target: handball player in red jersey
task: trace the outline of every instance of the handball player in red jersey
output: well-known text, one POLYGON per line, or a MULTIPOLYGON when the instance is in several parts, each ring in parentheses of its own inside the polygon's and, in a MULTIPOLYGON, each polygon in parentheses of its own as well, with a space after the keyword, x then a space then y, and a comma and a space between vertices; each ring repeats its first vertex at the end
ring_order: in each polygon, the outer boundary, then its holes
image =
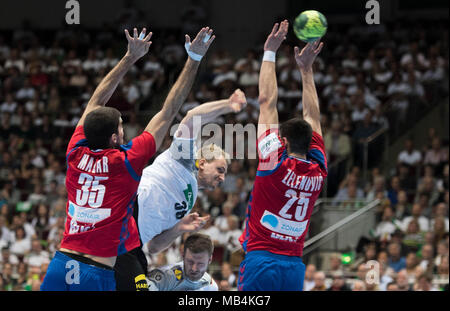
MULTIPOLYGON (((161 144, 167 131, 187 96, 199 67, 199 61, 188 59, 179 77, 169 93, 161 110, 149 122, 142 134, 134 138, 127 144, 123 144, 123 131, 121 115, 117 109, 105 106, 121 80, 134 63, 147 53, 151 44, 152 33, 146 35, 145 27, 139 36, 136 27, 132 36, 125 30, 128 46, 126 54, 97 87, 82 116, 69 143, 66 154, 67 167, 66 184, 68 199, 66 209, 67 217, 63 239, 59 249, 49 266, 40 290, 92 291, 116 289, 115 277, 113 268, 117 257, 139 246, 140 242, 136 222, 132 216, 136 194, 142 171, 161 144)), ((203 27, 193 42, 186 36, 186 43, 190 45, 189 52, 203 56, 212 40, 206 42, 202 40, 210 29, 203 27)))
POLYGON ((258 123, 258 138, 257 143, 259 163, 252 192, 248 204, 244 231, 240 239, 246 255, 240 266, 238 282, 238 291, 293 291, 302 290, 305 270, 305 266, 301 259, 304 241, 315 202, 321 192, 327 173, 327 163, 321 129, 319 104, 313 77, 312 65, 323 45, 319 40, 308 44, 301 50, 295 47, 295 59, 302 76, 303 92, 302 102, 303 108, 303 119, 297 118, 291 119, 278 126, 277 97, 278 92, 275 68, 276 52, 287 35, 289 25, 285 19, 280 25, 275 24, 264 45, 264 55, 259 78, 259 91, 260 113, 258 123))

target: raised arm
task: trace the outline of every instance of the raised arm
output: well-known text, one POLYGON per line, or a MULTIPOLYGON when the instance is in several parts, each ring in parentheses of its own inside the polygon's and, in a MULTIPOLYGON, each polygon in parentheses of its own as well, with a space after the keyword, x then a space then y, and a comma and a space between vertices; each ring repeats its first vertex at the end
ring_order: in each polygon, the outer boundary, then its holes
POLYGON ((316 57, 320 52, 323 46, 324 45, 318 40, 308 44, 300 51, 298 47, 294 47, 295 58, 302 77, 302 81, 303 93, 302 97, 303 115, 304 120, 308 122, 311 126, 313 131, 321 135, 322 137, 322 133, 320 121, 320 111, 318 97, 314 81, 312 65, 316 57))
MULTIPOLYGON (((195 60, 189 56, 181 73, 177 80, 171 89, 164 103, 162 108, 150 121, 145 129, 153 135, 156 145, 156 150, 160 147, 167 131, 183 103, 191 90, 201 60, 195 60)), ((200 31, 192 42, 189 51, 201 56, 205 55, 215 36, 211 36, 213 30, 208 27, 204 27, 200 31)), ((190 44, 190 37, 186 34, 186 44, 190 44)))
POLYGON ((276 73, 275 54, 283 41, 285 40, 289 25, 287 20, 283 20, 280 25, 276 22, 264 45, 264 55, 260 70, 259 81, 259 95, 260 111, 258 123, 258 137, 273 125, 278 125, 278 118, 277 105, 278 91, 276 73))
POLYGON ((242 110, 246 104, 245 94, 239 89, 238 89, 227 99, 209 102, 205 103, 190 110, 188 112, 181 122, 177 136, 181 138, 195 138, 199 134, 193 131, 200 130, 200 128, 196 129, 194 125, 194 117, 198 117, 202 125, 215 120, 218 116, 230 113, 236 113, 242 110))
POLYGON ((123 57, 109 73, 105 76, 97 87, 88 103, 86 108, 77 125, 83 125, 86 115, 97 108, 105 106, 108 101, 116 89, 121 80, 136 61, 147 53, 152 42, 150 40, 152 33, 151 31, 145 38, 146 28, 143 28, 139 38, 138 36, 138 32, 136 28, 134 28, 133 38, 130 36, 128 30, 125 29, 125 33, 128 43, 128 48, 126 53, 123 57))

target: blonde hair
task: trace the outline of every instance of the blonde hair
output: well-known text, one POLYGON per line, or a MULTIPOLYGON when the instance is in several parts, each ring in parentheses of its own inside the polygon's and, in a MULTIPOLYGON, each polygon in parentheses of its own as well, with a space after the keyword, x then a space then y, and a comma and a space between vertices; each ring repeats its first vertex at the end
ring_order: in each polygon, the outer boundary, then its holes
POLYGON ((204 159, 208 162, 211 162, 218 159, 223 158, 224 158, 229 166, 230 162, 230 155, 217 145, 212 143, 213 144, 204 145, 202 148, 198 150, 197 155, 197 160, 204 159))

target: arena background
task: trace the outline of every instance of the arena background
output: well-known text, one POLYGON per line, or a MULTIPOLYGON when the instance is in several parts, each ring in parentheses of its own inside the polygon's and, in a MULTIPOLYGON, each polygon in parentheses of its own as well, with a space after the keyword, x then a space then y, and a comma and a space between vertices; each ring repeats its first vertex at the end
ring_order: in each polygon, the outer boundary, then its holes
MULTIPOLYGON (((188 108, 204 101, 227 97, 237 86, 244 90, 251 104, 257 98, 257 79, 264 41, 274 22, 287 18, 292 23, 296 15, 307 9, 317 9, 327 16, 329 27, 315 71, 322 115, 322 123, 329 161, 329 178, 313 215, 305 249, 304 262, 308 264, 306 286, 311 290, 362 290, 383 291, 392 288, 418 290, 448 290, 448 5, 446 1, 380 1, 381 25, 368 25, 365 21, 366 1, 142 1, 80 1, 80 25, 66 25, 65 1, 17 1, 3 1, 0 5, 0 245, 0 290, 38 290, 50 258, 58 248, 63 228, 65 200, 64 177, 65 170, 64 151, 78 117, 97 84, 127 48, 123 28, 146 27, 154 33, 149 54, 139 61, 108 103, 120 109, 124 115, 126 139, 134 137, 158 109, 181 69, 186 56, 182 45, 184 32, 192 36, 204 25, 212 27, 217 37, 203 62, 191 95, 180 113, 179 121, 188 108), (382 269, 378 284, 368 283, 365 276, 375 269, 382 269), (371 260, 378 262, 371 269, 364 264, 371 260), (406 144, 411 145, 411 151, 405 152, 406 144), (400 261, 395 253, 399 245, 400 261)), ((236 240, 242 229, 246 205, 255 172, 255 160, 233 160, 223 188, 199 195, 195 209, 201 213, 214 216, 205 231, 216 240, 214 259, 209 270, 222 290, 235 290, 238 265, 243 255, 236 240)), ((291 28, 288 37, 277 56, 280 122, 300 113, 301 90, 292 55, 292 47, 299 43, 291 28)), ((180 240, 171 249, 157 256, 148 256, 150 268, 178 261, 180 240)), ((257 112, 252 104, 239 115, 217 120, 219 124, 257 122, 257 112)), ((167 148, 170 141, 169 135, 160 152, 167 148)))

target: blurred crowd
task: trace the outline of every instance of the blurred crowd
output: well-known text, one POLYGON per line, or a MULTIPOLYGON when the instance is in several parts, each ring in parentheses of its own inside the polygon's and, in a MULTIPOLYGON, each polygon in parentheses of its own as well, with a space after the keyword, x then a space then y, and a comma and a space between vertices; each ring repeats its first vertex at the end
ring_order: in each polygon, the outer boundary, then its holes
MULTIPOLYGON (((315 64, 315 79, 321 106, 323 131, 330 170, 326 196, 343 200, 379 198, 382 202, 377 213, 377 225, 371 237, 363 237, 356 261, 361 264, 354 266, 335 265, 332 271, 325 271, 308 264, 305 282, 305 290, 347 289, 360 290, 393 290, 398 289, 427 290, 438 289, 432 281, 432 275, 448 276, 448 141, 430 129, 428 144, 416 150, 413 139, 408 140, 398 158, 397 168, 393 176, 386 175, 377 165, 381 157, 379 139, 370 144, 367 167, 371 169, 370 179, 362 180, 361 173, 364 163, 363 146, 366 139, 383 129, 392 141, 448 95, 448 29, 445 23, 408 21, 374 27, 355 26, 330 29, 324 40, 325 46, 315 64), (372 259, 378 260, 383 273, 381 284, 374 287, 366 282, 364 276, 368 270, 363 264, 372 259)), ((98 83, 125 52, 123 29, 108 25, 97 31, 64 26, 58 31, 32 31, 28 24, 20 28, 0 35, 0 290, 38 290, 51 258, 58 248, 64 231, 66 198, 65 181, 65 157, 66 145, 83 110, 98 83)), ((224 184, 215 190, 201 192, 194 208, 197 212, 213 216, 202 231, 213 238, 215 249, 211 272, 222 290, 236 289, 236 269, 244 256, 238 240, 242 231, 248 197, 256 174, 257 159, 232 160, 224 184)), ((123 114, 125 138, 129 140, 139 134, 152 114, 159 109, 168 90, 183 66, 186 56, 183 46, 183 35, 172 29, 154 29, 156 37, 148 55, 138 62, 124 78, 108 104, 121 110, 123 114)), ((263 40, 243 55, 212 47, 205 60, 193 89, 180 111, 178 122, 188 110, 202 103, 228 97, 238 86, 245 92, 248 102, 245 110, 236 115, 227 115, 214 121, 218 125, 258 123, 258 77, 262 53, 263 40)), ((299 42, 291 34, 277 54, 278 102, 280 122, 301 114, 301 78, 293 57, 293 46, 299 42)), ((182 237, 166 251, 154 256, 149 255, 145 246, 150 268, 181 261, 182 237)), ((198 21, 186 20, 183 29, 190 31, 198 21)), ((170 146, 171 138, 168 134, 160 152, 170 146)), ((128 26, 125 19, 117 25, 128 26)))

